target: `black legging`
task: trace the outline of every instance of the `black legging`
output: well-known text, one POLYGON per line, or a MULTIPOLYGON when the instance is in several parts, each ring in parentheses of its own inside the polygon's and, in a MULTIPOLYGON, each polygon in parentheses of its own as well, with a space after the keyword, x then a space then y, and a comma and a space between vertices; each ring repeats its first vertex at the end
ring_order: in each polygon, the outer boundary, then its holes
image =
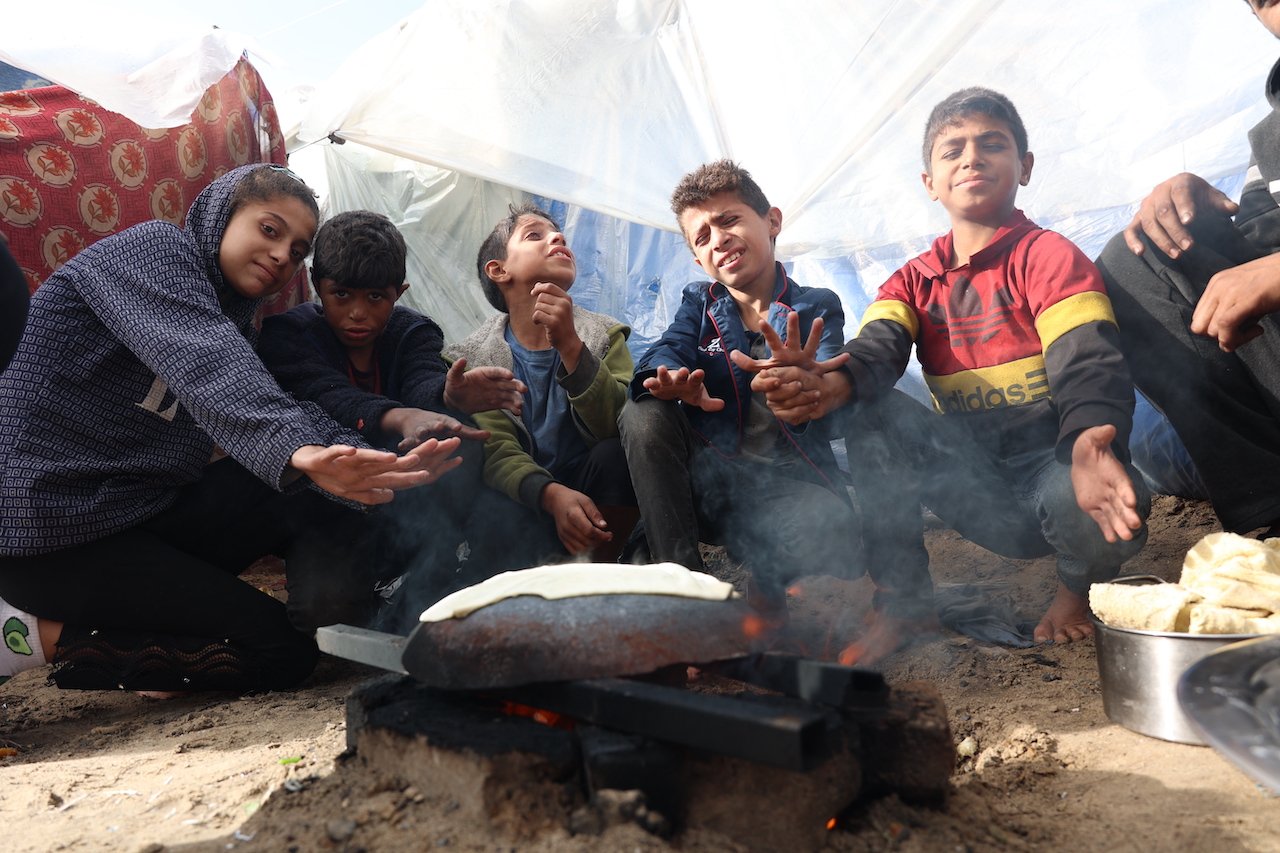
POLYGON ((357 621, 368 616, 376 601, 367 568, 373 561, 369 543, 373 532, 367 516, 332 501, 309 488, 287 496, 275 492, 229 458, 210 466, 204 478, 181 492, 172 507, 142 525, 93 542, 41 555, 0 558, 0 598, 37 616, 65 623, 52 659, 55 684, 64 688, 155 690, 256 690, 293 688, 311 672, 319 655, 310 631, 323 621, 357 621), (290 589, 289 608, 236 577, 255 560, 270 553, 285 557, 290 589))

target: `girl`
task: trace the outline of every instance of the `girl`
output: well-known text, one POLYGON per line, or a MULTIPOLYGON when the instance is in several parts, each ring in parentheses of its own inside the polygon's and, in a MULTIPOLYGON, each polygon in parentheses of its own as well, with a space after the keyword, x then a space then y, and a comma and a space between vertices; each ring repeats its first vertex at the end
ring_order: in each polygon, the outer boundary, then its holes
POLYGON ((281 290, 309 252, 319 213, 312 190, 284 167, 252 165, 222 175, 198 195, 182 230, 158 220, 137 225, 86 248, 46 281, 31 301, 27 328, 9 369, 0 378, 0 544, 0 678, 49 659, 58 686, 166 691, 190 689, 276 689, 294 686, 311 672, 318 654, 310 632, 320 623, 359 620, 371 606, 372 586, 359 570, 368 559, 369 527, 353 505, 390 502, 394 490, 429 483, 456 464, 457 439, 427 441, 403 456, 373 450, 312 406, 299 404, 279 388, 253 351, 253 317, 261 299, 281 290), (235 577, 257 558, 273 552, 286 557, 289 609, 235 577))

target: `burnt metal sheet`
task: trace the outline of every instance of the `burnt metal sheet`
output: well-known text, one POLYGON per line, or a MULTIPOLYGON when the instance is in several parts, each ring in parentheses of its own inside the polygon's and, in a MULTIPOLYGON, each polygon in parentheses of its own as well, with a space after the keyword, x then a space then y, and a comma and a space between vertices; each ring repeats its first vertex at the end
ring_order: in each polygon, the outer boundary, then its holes
POLYGON ((625 594, 584 596, 554 600, 531 596, 514 597, 478 610, 463 618, 420 624, 410 635, 402 660, 405 669, 423 684, 449 689, 476 689, 517 686, 532 683, 648 673, 671 664, 715 661, 753 652, 748 632, 754 613, 740 600, 714 601, 663 595, 625 594))
POLYGON ((627 679, 603 678, 590 680, 531 685, 505 694, 517 701, 570 716, 575 719, 712 752, 797 771, 806 771, 824 762, 845 741, 839 715, 786 697, 755 697, 755 701, 690 691, 685 689, 627 679))
POLYGON ((879 672, 772 652, 702 665, 707 671, 778 692, 816 704, 837 708, 849 712, 876 713, 886 708, 890 688, 879 672))

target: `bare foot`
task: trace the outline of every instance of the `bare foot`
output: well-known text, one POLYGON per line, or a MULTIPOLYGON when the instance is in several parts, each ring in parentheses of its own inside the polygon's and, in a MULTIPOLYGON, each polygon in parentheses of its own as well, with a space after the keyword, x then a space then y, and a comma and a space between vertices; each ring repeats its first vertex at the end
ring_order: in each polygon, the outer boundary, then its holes
POLYGON ((1054 598, 1033 633, 1033 640, 1038 643, 1065 643, 1081 640, 1093 636, 1094 628, 1088 617, 1087 597, 1071 592, 1060 581, 1054 598))
POLYGON ((848 666, 870 666, 878 663, 921 637, 938 633, 941 627, 936 617, 909 619, 888 616, 874 612, 870 617, 866 632, 856 641, 844 649, 838 657, 839 663, 848 666))

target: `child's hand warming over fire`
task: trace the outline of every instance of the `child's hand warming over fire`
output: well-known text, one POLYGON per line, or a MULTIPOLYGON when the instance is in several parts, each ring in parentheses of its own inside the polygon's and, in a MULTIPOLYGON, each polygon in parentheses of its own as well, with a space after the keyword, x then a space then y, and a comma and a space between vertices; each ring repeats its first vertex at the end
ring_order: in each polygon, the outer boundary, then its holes
POLYGON ((1083 430, 1076 439, 1072 452, 1071 477, 1078 505, 1097 523, 1106 541, 1130 540, 1142 526, 1142 520, 1137 511, 1137 498, 1131 481, 1125 468, 1110 448, 1117 435, 1117 429, 1108 423, 1083 430))

